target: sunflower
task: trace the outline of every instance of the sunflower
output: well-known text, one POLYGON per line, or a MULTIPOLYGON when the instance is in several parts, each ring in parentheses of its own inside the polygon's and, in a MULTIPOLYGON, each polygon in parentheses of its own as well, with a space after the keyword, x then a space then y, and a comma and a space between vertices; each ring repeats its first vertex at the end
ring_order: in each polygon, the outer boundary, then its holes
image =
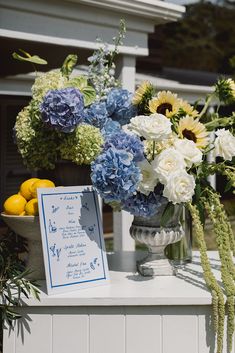
POLYGON ((193 108, 189 103, 183 100, 180 100, 180 109, 183 111, 184 115, 188 115, 193 117, 193 118, 197 117, 199 113, 198 112, 198 111, 193 108))
POLYGON ((147 81, 143 81, 140 86, 136 90, 132 99, 132 104, 135 105, 139 105, 142 101, 143 99, 148 97, 149 99, 152 98, 153 90, 153 86, 151 82, 147 81))
POLYGON ((197 147, 201 149, 205 148, 208 145, 209 141, 209 137, 208 139, 209 132, 207 131, 205 126, 197 119, 195 119, 191 116, 188 115, 179 120, 178 129, 178 134, 180 138, 186 138, 193 141, 197 146, 197 147))
POLYGON ((177 113, 180 107, 180 99, 178 99, 176 94, 174 94, 169 91, 162 91, 158 93, 156 97, 155 97, 149 101, 149 109, 151 113, 157 113, 162 114, 169 118, 170 118, 177 113))

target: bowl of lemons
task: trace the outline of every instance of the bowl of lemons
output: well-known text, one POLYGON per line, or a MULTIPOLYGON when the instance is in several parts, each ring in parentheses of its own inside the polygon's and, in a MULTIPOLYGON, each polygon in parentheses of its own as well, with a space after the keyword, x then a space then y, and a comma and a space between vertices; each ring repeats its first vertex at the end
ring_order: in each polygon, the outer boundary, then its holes
POLYGON ((26 268, 31 271, 30 278, 37 279, 44 279, 45 277, 41 237, 38 210, 37 189, 43 187, 55 187, 55 185, 52 181, 45 179, 32 178, 23 182, 20 186, 19 192, 7 198, 3 206, 3 211, 1 216, 5 223, 17 234, 27 239, 27 245, 28 251, 25 257, 26 264, 26 268))

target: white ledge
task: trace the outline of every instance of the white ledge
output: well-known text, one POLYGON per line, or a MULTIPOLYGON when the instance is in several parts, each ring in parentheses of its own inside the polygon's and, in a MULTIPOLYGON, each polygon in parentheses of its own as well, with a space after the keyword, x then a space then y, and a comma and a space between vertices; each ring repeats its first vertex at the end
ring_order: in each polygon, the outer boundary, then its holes
POLYGON ((142 17, 148 18, 152 20, 155 20, 160 17, 167 21, 177 20, 182 17, 182 15, 185 11, 185 7, 163 1, 155 0, 95 0, 66 0, 69 1, 90 5, 106 9, 119 11, 123 13, 138 15, 142 17))
MULTIPOLYGON (((45 293, 45 282, 41 282, 41 298, 40 302, 31 298, 23 301, 23 305, 36 306, 166 306, 177 305, 181 306, 194 305, 211 305, 211 294, 206 288, 202 273, 199 254, 195 251, 192 265, 188 264, 184 269, 180 269, 177 276, 148 278, 138 275, 135 271, 135 263, 136 259, 144 256, 144 252, 120 252, 108 255, 111 281, 109 285, 75 291, 64 294, 49 296, 45 293)), ((213 271, 217 279, 220 279, 219 269, 220 265, 217 252, 208 252, 208 254, 212 265, 213 271)))

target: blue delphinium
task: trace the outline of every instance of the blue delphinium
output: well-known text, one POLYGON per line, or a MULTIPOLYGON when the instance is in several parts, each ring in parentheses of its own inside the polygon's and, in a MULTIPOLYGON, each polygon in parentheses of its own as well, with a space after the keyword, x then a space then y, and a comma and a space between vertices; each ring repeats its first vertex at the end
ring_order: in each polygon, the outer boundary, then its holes
POLYGON ((94 103, 90 106, 88 108, 84 109, 84 115, 83 113, 84 118, 84 122, 88 124, 92 125, 98 128, 102 129, 106 123, 108 118, 108 113, 106 108, 106 104, 103 102, 96 102, 98 103, 94 103))
POLYGON ((107 97, 106 106, 109 115, 113 120, 117 121, 122 125, 128 124, 130 120, 133 116, 137 115, 137 109, 136 107, 132 105, 132 93, 125 89, 115 88, 110 91, 107 97))
POLYGON ((135 162, 142 161, 144 158, 144 148, 143 144, 138 136, 128 134, 123 131, 119 131, 118 133, 112 135, 108 138, 107 139, 104 145, 104 149, 110 148, 111 147, 115 147, 116 149, 120 149, 125 150, 133 155, 133 159, 135 162))
POLYGON ((122 203, 123 209, 131 213, 132 215, 137 216, 149 218, 156 214, 159 208, 160 200, 163 197, 152 192, 147 196, 139 192, 136 193, 136 194, 130 197, 124 201, 122 203))
POLYGON ((78 124, 82 122, 83 118, 84 101, 82 93, 77 89, 71 87, 57 90, 49 90, 46 94, 40 107, 41 116, 43 121, 47 124, 53 128, 57 130, 65 133, 69 133, 73 131, 78 124))
POLYGON ((123 150, 118 150, 114 148, 109 148, 101 154, 98 157, 91 165, 91 179, 94 186, 97 190, 101 197, 107 202, 119 202, 124 200, 128 198, 135 193, 138 184, 141 178, 140 169, 136 165, 132 158, 131 154, 123 150))
POLYGON ((117 121, 113 121, 111 118, 107 118, 106 122, 105 124, 101 130, 101 132, 104 138, 107 139, 112 136, 112 135, 117 133, 120 132, 121 128, 121 126, 117 121))

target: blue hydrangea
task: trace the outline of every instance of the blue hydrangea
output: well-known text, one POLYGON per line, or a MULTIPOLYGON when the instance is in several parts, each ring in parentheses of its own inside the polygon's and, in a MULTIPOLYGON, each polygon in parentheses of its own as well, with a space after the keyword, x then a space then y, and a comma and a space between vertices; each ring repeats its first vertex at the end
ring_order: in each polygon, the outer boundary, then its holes
POLYGON ((77 89, 71 87, 57 90, 49 90, 46 94, 40 107, 41 115, 43 121, 47 124, 53 128, 57 130, 65 133, 69 133, 73 131, 77 125, 83 121, 83 117, 84 101, 82 93, 77 89))
POLYGON ((117 133, 121 130, 121 126, 118 122, 114 121, 110 118, 107 118, 106 122, 102 129, 101 128, 101 132, 104 138, 107 139, 113 135, 113 134, 117 133))
POLYGON ((132 158, 131 154, 126 152, 125 150, 118 150, 114 148, 109 148, 101 154, 98 157, 91 165, 91 179, 94 186, 97 190, 101 196, 107 202, 119 202, 128 198, 135 193, 138 184, 141 178, 140 169, 136 165, 132 158))
POLYGON ((125 150, 133 155, 133 159, 135 162, 142 161, 144 158, 144 148, 143 144, 138 136, 128 134, 123 131, 119 131, 118 133, 114 134, 107 139, 105 143, 104 148, 105 149, 112 147, 114 147, 117 149, 125 150))
POLYGON ((102 129, 106 123, 108 118, 108 113, 106 108, 106 104, 103 102, 97 102, 88 107, 89 108, 84 109, 84 122, 88 124, 92 125, 100 129, 102 129))
POLYGON ((106 103, 107 110, 109 115, 113 120, 117 121, 122 125, 128 124, 130 120, 133 116, 137 115, 137 109, 136 107, 132 105, 132 93, 125 89, 121 89, 117 88, 111 90, 108 95, 106 103))
POLYGON ((134 195, 133 195, 124 201, 122 203, 123 209, 131 213, 132 215, 137 216, 149 218, 156 214, 161 203, 162 196, 156 194, 152 192, 147 196, 139 192, 138 192, 134 195))

